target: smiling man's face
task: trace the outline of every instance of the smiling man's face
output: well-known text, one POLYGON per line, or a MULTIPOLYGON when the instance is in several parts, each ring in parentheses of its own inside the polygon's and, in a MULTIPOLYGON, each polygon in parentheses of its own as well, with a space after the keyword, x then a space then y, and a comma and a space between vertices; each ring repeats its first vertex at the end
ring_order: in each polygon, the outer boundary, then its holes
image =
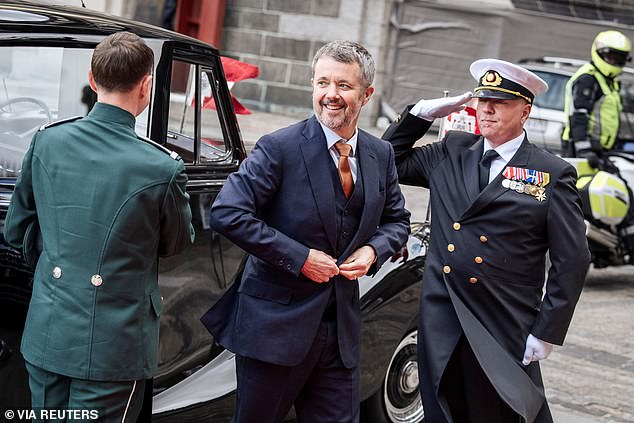
POLYGON ((313 105, 314 111, 320 122, 343 138, 347 140, 354 134, 361 108, 368 102, 374 90, 372 86, 364 87, 361 70, 357 63, 346 63, 340 62, 329 56, 322 56, 316 63, 312 82, 313 88, 313 105))

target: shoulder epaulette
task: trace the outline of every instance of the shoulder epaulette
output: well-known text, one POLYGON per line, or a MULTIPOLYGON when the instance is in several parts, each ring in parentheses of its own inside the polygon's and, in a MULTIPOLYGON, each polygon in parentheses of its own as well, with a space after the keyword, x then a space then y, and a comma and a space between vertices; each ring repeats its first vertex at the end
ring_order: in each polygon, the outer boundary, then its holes
POLYGON ((70 122, 83 118, 83 116, 76 116, 68 118, 50 122, 43 125, 39 128, 39 131, 42 131, 46 129, 51 127, 60 125, 61 124, 70 122))
POLYGON ((169 155, 172 159, 176 160, 180 160, 181 158, 176 152, 171 150, 160 144, 146 137, 141 136, 137 134, 137 138, 153 146, 159 150, 169 155))

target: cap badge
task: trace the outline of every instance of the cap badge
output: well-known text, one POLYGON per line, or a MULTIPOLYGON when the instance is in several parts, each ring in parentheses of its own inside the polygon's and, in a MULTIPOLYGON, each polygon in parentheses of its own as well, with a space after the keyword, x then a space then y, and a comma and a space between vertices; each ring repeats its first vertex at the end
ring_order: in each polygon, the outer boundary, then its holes
POLYGON ((485 74, 481 80, 481 85, 486 86, 497 86, 501 85, 502 81, 502 78, 498 72, 489 70, 485 74))

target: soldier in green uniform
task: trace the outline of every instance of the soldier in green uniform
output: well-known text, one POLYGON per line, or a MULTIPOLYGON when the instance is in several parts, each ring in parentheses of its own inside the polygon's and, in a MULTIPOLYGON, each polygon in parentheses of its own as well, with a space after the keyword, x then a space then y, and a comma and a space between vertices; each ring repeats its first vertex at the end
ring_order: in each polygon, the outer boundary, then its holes
POLYGON ((156 367, 161 299, 158 286, 158 257, 177 254, 193 241, 189 195, 184 191, 187 179, 182 159, 135 133, 135 119, 149 104, 152 82, 153 52, 137 35, 121 31, 105 38, 94 50, 89 77, 91 87, 97 92, 98 102, 85 118, 46 125, 37 132, 25 157, 6 220, 5 237, 8 243, 30 255, 32 232, 40 227, 42 246, 34 274, 33 293, 25 325, 21 348, 27 366, 34 410, 97 410, 101 422, 136 422, 143 397, 145 380, 152 377, 156 367))

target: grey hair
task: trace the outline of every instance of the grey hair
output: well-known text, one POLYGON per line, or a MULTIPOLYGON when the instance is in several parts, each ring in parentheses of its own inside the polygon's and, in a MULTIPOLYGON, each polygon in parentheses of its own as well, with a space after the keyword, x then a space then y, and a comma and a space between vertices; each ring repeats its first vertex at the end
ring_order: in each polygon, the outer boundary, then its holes
POLYGON ((352 41, 346 41, 337 40, 328 43, 322 46, 316 53, 312 62, 312 74, 314 77, 315 68, 317 61, 323 56, 331 57, 339 62, 346 63, 357 63, 361 70, 364 87, 368 87, 372 84, 375 72, 375 65, 374 60, 366 48, 360 44, 352 41))

